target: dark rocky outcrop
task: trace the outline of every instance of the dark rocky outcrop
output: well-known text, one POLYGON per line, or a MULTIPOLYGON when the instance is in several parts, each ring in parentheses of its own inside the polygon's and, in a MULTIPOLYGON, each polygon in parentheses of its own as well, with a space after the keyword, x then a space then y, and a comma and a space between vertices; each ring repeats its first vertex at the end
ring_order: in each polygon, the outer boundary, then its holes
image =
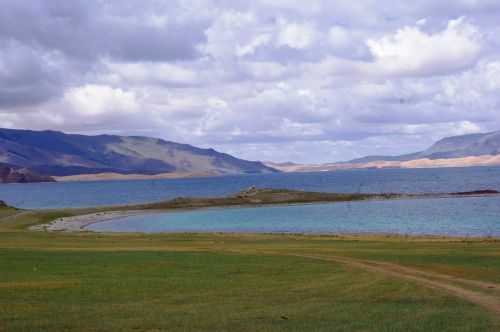
POLYGON ((18 168, 14 166, 9 165, 0 163, 0 183, 19 183, 42 182, 52 182, 55 180, 49 176, 40 175, 28 169, 24 168, 18 168))
POLYGON ((486 190, 477 190, 473 191, 457 192, 451 193, 451 195, 456 196, 474 196, 481 195, 479 196, 486 195, 496 195, 500 194, 500 192, 496 190, 488 189, 484 189, 486 190))

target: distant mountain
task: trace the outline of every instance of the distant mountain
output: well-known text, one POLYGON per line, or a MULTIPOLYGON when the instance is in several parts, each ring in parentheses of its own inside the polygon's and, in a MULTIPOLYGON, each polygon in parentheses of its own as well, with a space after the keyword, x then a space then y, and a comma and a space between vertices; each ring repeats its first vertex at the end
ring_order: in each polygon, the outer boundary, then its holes
POLYGON ((445 138, 437 142, 428 149, 421 153, 421 156, 424 156, 430 159, 453 158, 488 155, 496 155, 500 154, 500 131, 482 134, 476 134, 457 136, 445 138))
POLYGON ((500 131, 490 133, 465 135, 449 137, 440 140, 424 151, 396 156, 369 156, 355 159, 345 162, 322 164, 268 164, 284 172, 301 172, 332 171, 342 169, 377 168, 420 168, 443 167, 491 166, 500 166, 500 131))
POLYGON ((407 161, 419 158, 419 153, 411 153, 413 154, 408 154, 396 156, 369 156, 358 158, 345 162, 341 162, 341 164, 354 163, 367 163, 379 161, 383 160, 384 161, 407 161))
POLYGON ((18 183, 41 182, 52 182, 55 180, 48 176, 42 176, 28 169, 24 168, 19 168, 6 164, 0 163, 0 183, 18 183))
POLYGON ((202 149, 190 145, 177 143, 149 137, 104 135, 92 136, 69 134, 53 131, 39 131, 4 129, 0 129, 0 161, 21 168, 27 168, 42 175, 59 176, 105 173, 132 174, 155 174, 181 172, 188 173, 230 174, 253 173, 270 173, 278 171, 259 162, 249 161, 236 158, 228 154, 218 152, 212 149, 202 149))
POLYGON ((490 155, 495 156, 500 154, 500 131, 488 133, 463 135, 444 138, 440 140, 427 149, 423 151, 415 153, 397 156, 371 156, 351 160, 347 163, 357 163, 379 161, 406 161, 425 158, 433 160, 438 159, 447 159, 490 155))

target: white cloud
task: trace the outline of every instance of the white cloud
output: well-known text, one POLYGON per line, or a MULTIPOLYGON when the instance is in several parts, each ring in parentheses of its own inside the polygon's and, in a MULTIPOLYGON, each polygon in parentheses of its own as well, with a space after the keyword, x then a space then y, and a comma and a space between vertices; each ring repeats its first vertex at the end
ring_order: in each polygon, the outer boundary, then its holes
POLYGON ((366 59, 370 54, 368 48, 365 43, 365 40, 367 32, 339 25, 333 25, 328 29, 326 37, 329 48, 329 53, 336 56, 347 59, 366 59))
POLYGON ((168 23, 169 23, 169 19, 168 15, 161 15, 153 14, 149 16, 147 20, 146 19, 147 24, 151 25, 152 27, 161 29, 167 27, 168 23))
POLYGON ((246 62, 241 64, 246 73, 248 73, 253 79, 258 80, 270 81, 279 79, 283 77, 289 71, 288 67, 277 62, 254 61, 252 62, 246 62))
POLYGON ((308 48, 313 44, 316 38, 316 31, 314 25, 311 23, 305 22, 307 23, 290 23, 283 19, 281 19, 278 24, 279 26, 279 31, 277 39, 277 46, 287 46, 291 48, 300 50, 308 48))
POLYGON ((329 29, 328 34, 328 40, 331 45, 336 49, 345 49, 350 47, 353 41, 353 37, 351 32, 347 29, 341 26, 334 26, 329 29))
POLYGON ((425 26, 427 23, 427 19, 425 18, 421 18, 423 19, 419 19, 416 23, 417 26, 425 26))
POLYGON ((212 109, 227 109, 228 107, 228 106, 227 102, 220 98, 216 97, 209 97, 207 101, 208 106, 212 109))
POLYGON ((269 34, 261 34, 259 35, 258 35, 254 38, 248 43, 244 45, 237 45, 236 48, 236 55, 242 57, 240 56, 250 55, 254 54, 257 49, 262 46, 265 45, 269 44, 271 40, 271 35, 269 34))
POLYGON ((211 26, 205 32, 207 38, 207 42, 202 48, 204 52, 216 58, 224 58, 249 54, 254 52, 256 48, 264 44, 267 37, 262 37, 258 21, 254 14, 250 12, 228 11, 223 13, 215 19, 211 26))
POLYGON ((455 110, 459 113, 466 113, 468 117, 485 118, 493 119, 498 113, 500 106, 500 60, 482 61, 474 68, 458 75, 447 77, 441 81, 439 92, 435 95, 434 102, 437 104, 444 105, 455 110))
POLYGON ((119 88, 113 88, 109 86, 101 85, 85 85, 85 86, 69 89, 64 96, 64 102, 67 103, 74 112, 88 116, 92 116, 101 115, 107 113, 125 113, 139 111, 139 105, 134 93, 125 91, 119 88))
POLYGON ((0 123, 1 123, 3 128, 15 128, 15 125, 19 120, 18 116, 16 114, 8 113, 0 113, 0 123))
POLYGON ((168 84, 189 85, 196 84, 199 80, 198 74, 190 68, 174 64, 166 63, 155 63, 151 62, 135 63, 116 63, 105 61, 104 64, 109 73, 109 77, 112 81, 116 80, 126 82, 145 84, 152 83, 170 85, 168 84))
POLYGON ((437 75, 452 72, 472 66, 478 59, 481 49, 481 35, 476 27, 462 17, 458 19, 449 21, 446 28, 442 31, 434 34, 424 32, 418 27, 405 27, 398 30, 395 34, 368 40, 367 44, 374 58, 376 69, 388 74, 402 75, 406 74, 413 75, 437 75))
POLYGON ((432 137, 432 142, 442 138, 441 134, 437 133, 438 130, 442 132, 446 132, 448 136, 461 135, 476 133, 481 132, 482 128, 478 125, 470 121, 453 121, 455 122, 442 123, 430 125, 428 124, 421 124, 405 125, 401 127, 401 132, 408 135, 420 135, 424 136, 432 137))
POLYGON ((312 15, 316 14, 320 12, 324 5, 321 0, 309 0, 306 6, 302 0, 258 0, 257 2, 263 6, 280 10, 289 10, 293 11, 297 13, 308 15, 312 15))
POLYGON ((460 121, 458 124, 457 128, 454 130, 454 134, 457 135, 461 135, 475 133, 481 132, 481 127, 478 125, 470 121, 460 121))
POLYGON ((247 158, 307 161, 335 161, 374 152, 396 154, 423 149, 435 139, 459 133, 500 129, 500 43, 498 39, 499 1, 450 0, 405 2, 336 0, 334 5, 327 0, 270 0, 246 1, 180 0, 101 5, 95 0, 88 0, 69 7, 42 3, 34 7, 15 0, 4 0, 0 13, 0 122, 2 126, 95 133, 146 134, 197 145, 217 147, 247 158), (55 16, 51 12, 64 13, 65 20, 55 16))

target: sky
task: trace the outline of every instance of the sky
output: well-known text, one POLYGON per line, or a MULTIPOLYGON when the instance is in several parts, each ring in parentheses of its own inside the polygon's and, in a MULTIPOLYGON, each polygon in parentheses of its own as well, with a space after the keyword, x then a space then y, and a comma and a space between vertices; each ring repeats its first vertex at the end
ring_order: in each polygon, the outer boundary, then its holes
POLYGON ((367 155, 391 155, 419 151, 445 136, 500 130, 500 2, 496 0, 426 0, 404 1, 382 0, 252 0, 119 0, 2 0, 0 15, 0 127, 61 130, 69 133, 144 135, 216 149, 246 159, 282 162, 320 163, 347 160, 367 155))

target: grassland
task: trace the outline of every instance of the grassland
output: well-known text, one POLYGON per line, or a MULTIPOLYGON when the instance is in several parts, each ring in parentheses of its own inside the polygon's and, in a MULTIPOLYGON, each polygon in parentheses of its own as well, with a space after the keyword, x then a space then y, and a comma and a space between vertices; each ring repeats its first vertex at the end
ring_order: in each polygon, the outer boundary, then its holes
POLYGON ((47 222, 55 218, 90 212, 94 210, 23 211, 7 208, 0 208, 0 331, 500 331, 500 241, 493 239, 410 238, 383 236, 332 236, 221 234, 115 234, 35 232, 26 230, 28 226, 47 222))

